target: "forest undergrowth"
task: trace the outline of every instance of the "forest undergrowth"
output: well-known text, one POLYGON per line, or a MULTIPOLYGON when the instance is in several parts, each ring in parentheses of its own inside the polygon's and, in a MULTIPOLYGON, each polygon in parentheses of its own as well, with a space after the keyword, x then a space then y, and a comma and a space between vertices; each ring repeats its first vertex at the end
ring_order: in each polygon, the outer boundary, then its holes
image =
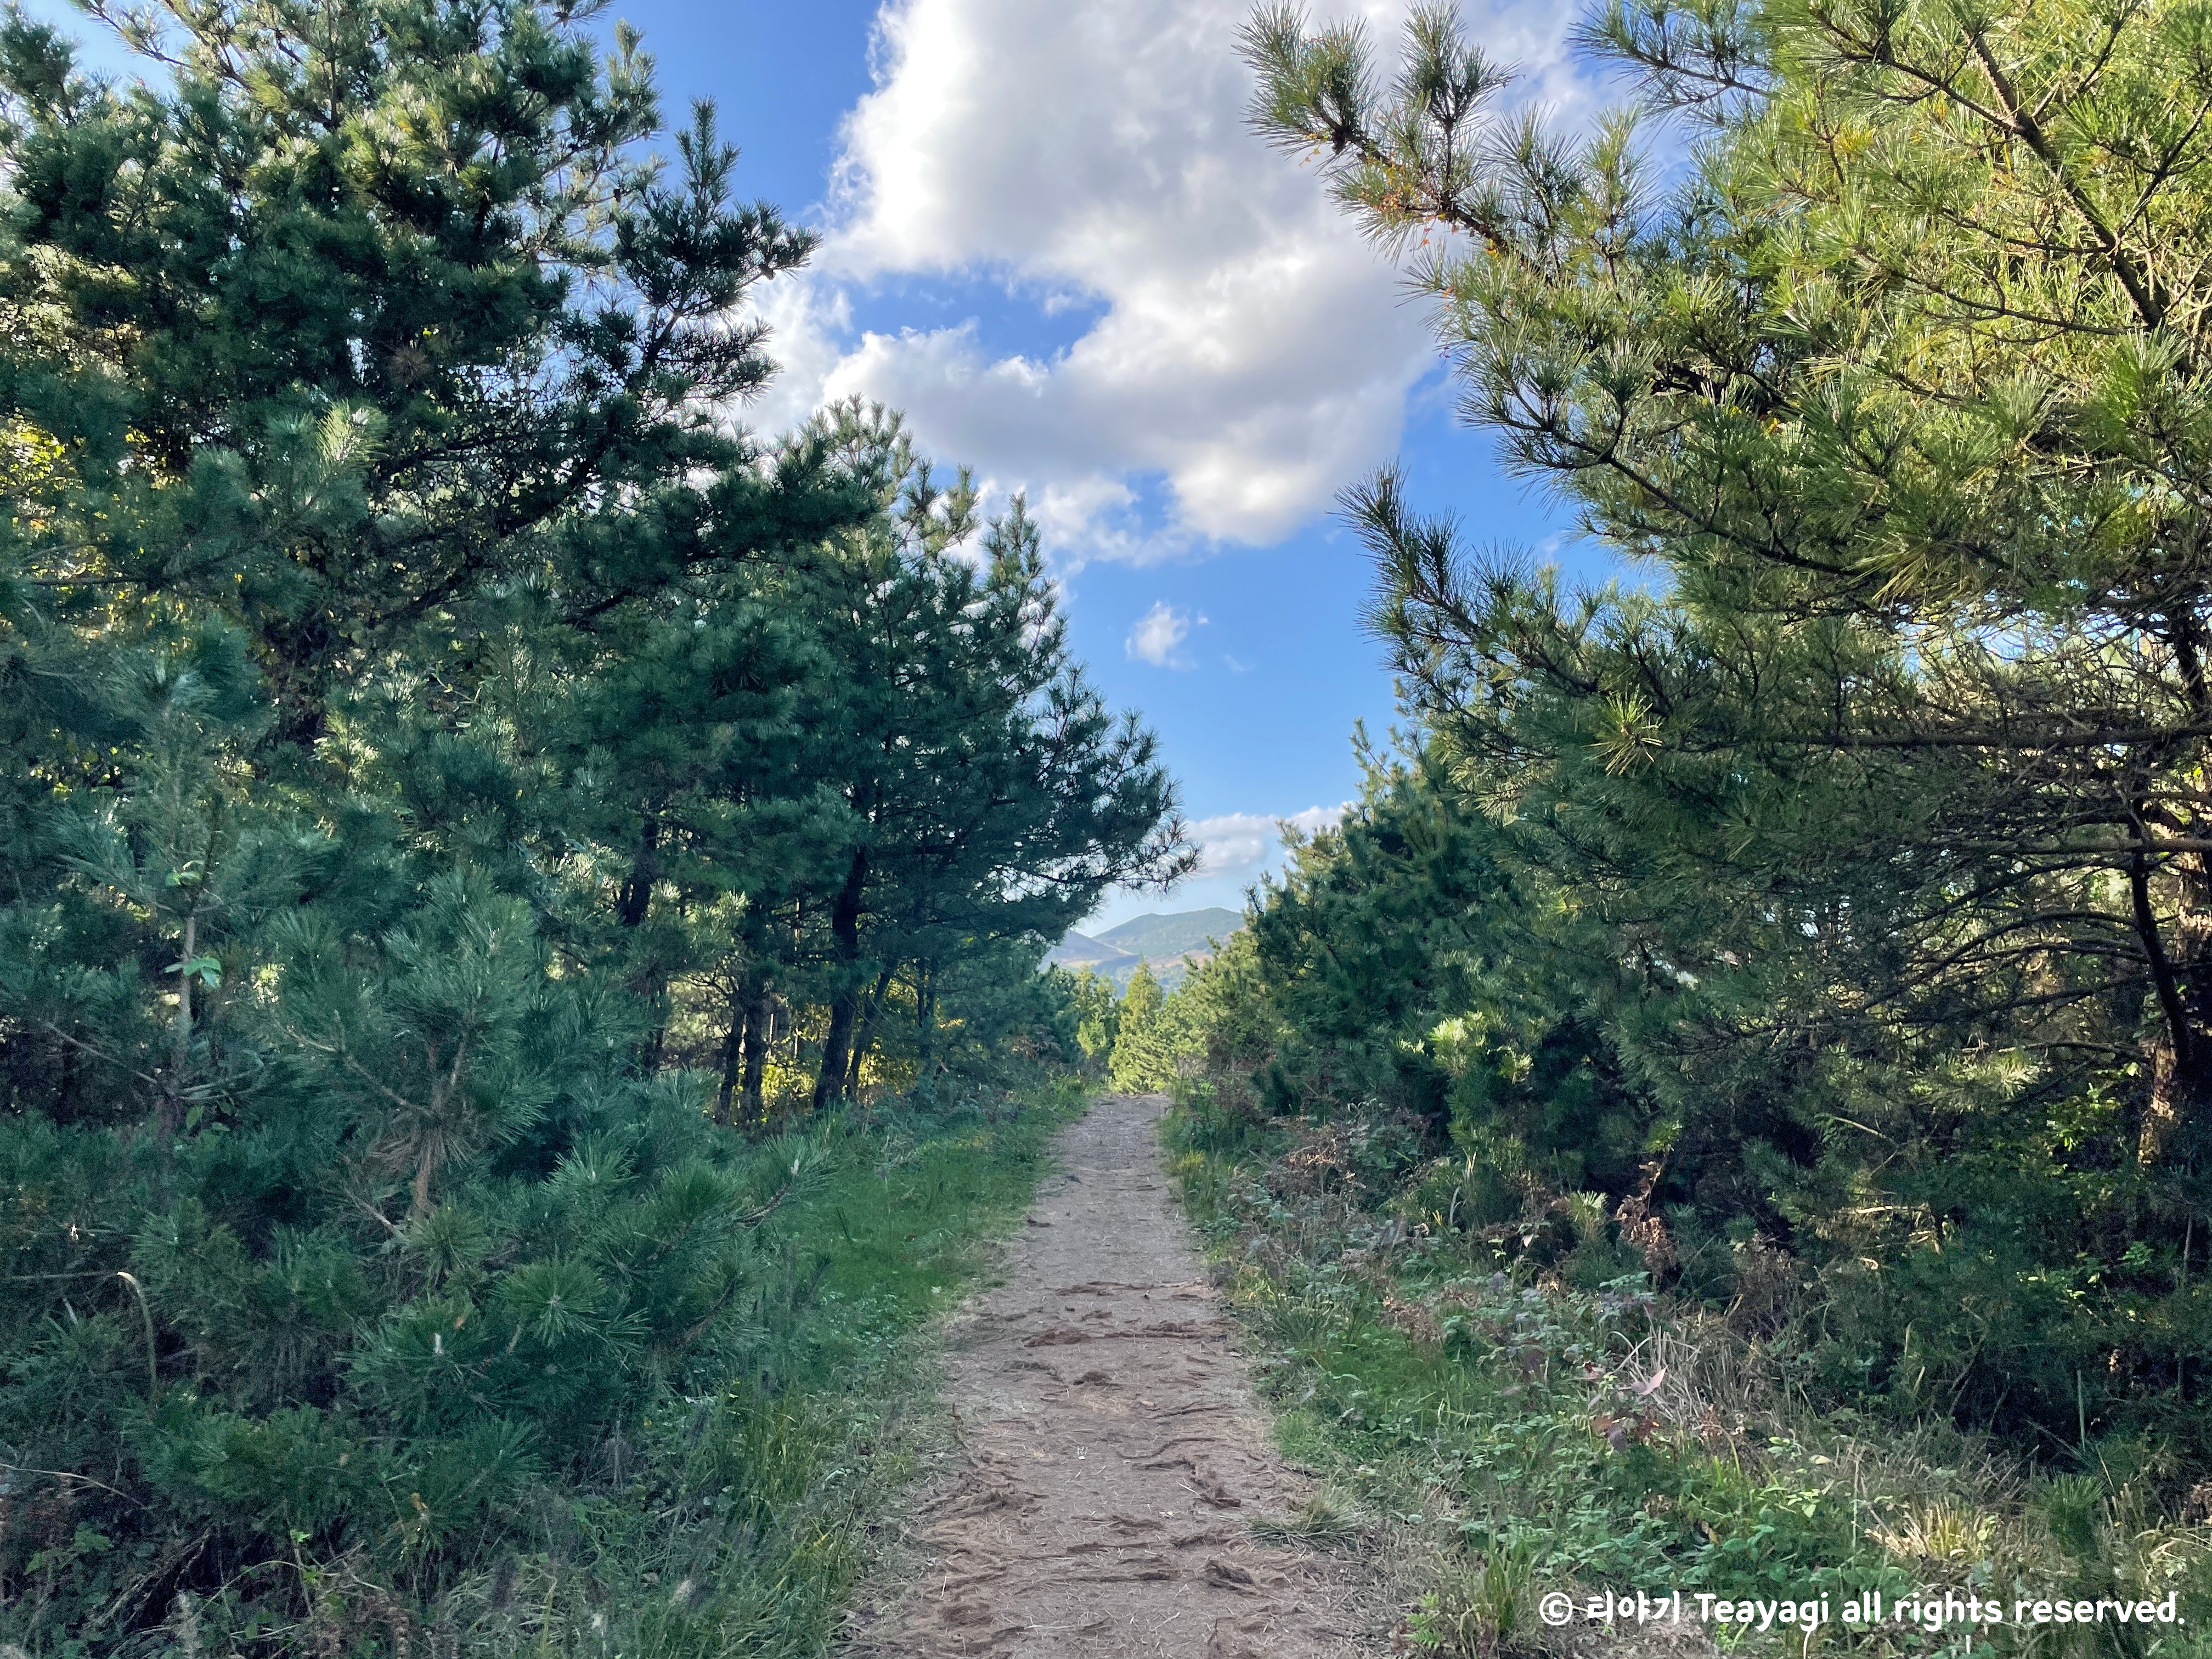
POLYGON ((956 1306, 993 1261, 989 1247, 1028 1206, 1054 1133, 1083 1109, 1082 1088, 1068 1080, 1030 1097, 940 1115, 896 1110, 815 1136, 826 1150, 821 1173, 792 1200, 761 1245, 776 1269, 758 1302, 749 1362, 717 1395, 669 1398, 638 1437, 635 1474, 551 1519, 542 1547, 522 1558, 492 1562, 447 1597, 452 1642, 458 1651, 675 1659, 714 1655, 811 1656, 830 1650, 851 1587, 874 1556, 884 1524, 936 1443, 937 1316, 956 1306))
MULTIPOLYGON (((849 1588, 872 1556, 880 1526, 933 1444, 937 1314, 954 1305, 992 1259, 988 1247, 1028 1202, 1055 1131, 1082 1109, 1082 1088, 1069 1081, 947 1110, 857 1112, 742 1146, 737 1175, 780 1195, 749 1238, 747 1287, 719 1345, 725 1382, 695 1392, 670 1379, 643 1392, 582 1460, 554 1479, 480 1468, 476 1477, 500 1487, 492 1510, 453 1534, 408 1542, 404 1514, 384 1536, 362 1528, 351 1549, 319 1556, 307 1528, 264 1529, 265 1547, 210 1590, 187 1572, 223 1531, 254 1530, 250 1497, 257 1485, 305 1498, 301 1470, 234 1470, 234 1512, 178 1538, 110 1538, 100 1522, 118 1496, 87 1475, 41 1491, 33 1471, 9 1469, 45 1539, 8 1613, 11 1654, 98 1652, 105 1626, 141 1632, 119 1651, 194 1654, 383 1651, 672 1659, 729 1654, 800 1656, 829 1649, 849 1588), (408 1596, 410 1565, 424 1577, 422 1597, 408 1596)), ((228 1460, 250 1467, 256 1449, 240 1440, 228 1460)))
POLYGON ((1995 1443, 1933 1414, 1909 1425, 1817 1402, 1793 1376, 1813 1345, 1810 1305, 1711 1307, 1652 1292, 1598 1200, 1556 1204, 1499 1226, 1452 1226, 1481 1170, 1468 1158, 1427 1156, 1417 1125, 1401 1118, 1267 1121, 1215 1106, 1206 1079, 1184 1079, 1164 1130, 1171 1170, 1231 1306, 1249 1332, 1285 1451, 1323 1474, 1324 1494, 1285 1524, 1324 1547, 1366 1537, 1409 1613, 1396 1633, 1401 1648, 1454 1656, 1590 1649, 1585 1598, 1615 1594, 1765 1600, 1827 1598, 1830 1622, 1808 1631, 1616 1621, 1606 1628, 1607 1651, 1717 1645, 1745 1651, 2180 1655, 2205 1652, 2212 1613, 2212 1526, 2160 1511, 2154 1483, 2084 1443, 2070 1467, 2033 1469, 1995 1443), (1999 1601, 2176 1597, 2177 1622, 2144 1628, 1959 1624, 1937 1632, 1896 1616, 1897 1604, 1923 1592, 1999 1601), (1883 1595, 1884 1620, 1856 1632, 1839 1621, 1842 1607, 1872 1592, 1883 1595), (1538 1615, 1539 1595, 1554 1589, 1574 1597, 1574 1621, 1554 1629, 1538 1615))

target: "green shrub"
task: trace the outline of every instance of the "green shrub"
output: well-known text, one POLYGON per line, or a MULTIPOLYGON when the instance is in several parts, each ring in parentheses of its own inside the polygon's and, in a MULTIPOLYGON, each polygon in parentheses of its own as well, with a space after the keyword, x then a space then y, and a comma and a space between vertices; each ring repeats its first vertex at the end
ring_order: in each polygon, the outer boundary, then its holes
POLYGON ((278 1630, 369 1642, 426 1620, 489 1644, 521 1614, 489 1605, 492 1578, 534 1577, 562 1629, 595 1609, 567 1606, 582 1572, 684 1576, 686 1551, 705 1583, 690 1608, 631 1609, 659 1653, 722 1653, 740 1626, 809 1652, 866 1552, 859 1511, 839 1522, 833 1559, 801 1565, 804 1550, 830 1544, 823 1504, 860 1501, 822 1483, 855 1462, 845 1389, 895 1382, 904 1338, 972 1268, 971 1245, 1024 1203, 1061 1109, 1056 1103, 1005 1115, 900 1114, 865 1133, 842 1121, 751 1144, 716 1128, 702 1110, 710 1080, 669 1077, 652 1085, 580 1079, 545 1115, 568 1131, 454 1172, 437 1208, 409 1222, 380 1220, 333 1182, 296 1195, 283 1221, 227 1195, 238 1146, 122 1154, 104 1132, 0 1122, 0 1189, 11 1196, 0 1387, 7 1491, 0 1536, 0 1637, 42 1652, 66 1631, 117 1640, 186 1593, 205 1636, 288 1652, 278 1630), (156 1218, 129 1237, 99 1226, 120 1202, 143 1201, 156 1218), (70 1279, 27 1279, 15 1266, 91 1256, 70 1279), (158 1348, 151 1402, 142 1288, 158 1348))

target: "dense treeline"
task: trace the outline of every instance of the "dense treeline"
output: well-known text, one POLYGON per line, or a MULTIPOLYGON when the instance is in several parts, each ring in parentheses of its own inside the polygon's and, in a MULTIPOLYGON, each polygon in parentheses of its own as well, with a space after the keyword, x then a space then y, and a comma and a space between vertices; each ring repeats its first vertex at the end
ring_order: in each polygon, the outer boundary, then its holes
POLYGON ((1492 112, 1508 76, 1464 38, 1449 9, 1421 11, 1389 75, 1361 34, 1269 11, 1247 32, 1264 133, 1323 159, 1339 198, 1431 298, 1472 420, 1643 575, 1589 593, 1416 515, 1390 475, 1349 502, 1378 563, 1375 610, 1413 724, 1340 827, 1300 846, 1237 942, 1179 995, 1186 1070, 1205 1051, 1224 1110, 1392 1115, 1468 1160, 1427 1225, 1479 1231, 1547 1214, 1609 1217, 1618 1270, 1733 1307, 1832 1405, 1960 1415, 2037 1456, 2083 1458, 2178 1501, 2208 1469, 2208 1065, 2212 1065, 2212 840, 2207 840, 2208 625, 2205 213, 2212 40, 2201 8, 2067 0, 2002 9, 1620 1, 1587 22, 1582 42, 1632 83, 1635 103, 1578 132, 1492 112))
POLYGON ((1073 1058, 1078 1012, 1038 956, 1113 883, 1171 878, 1189 858, 1152 736, 1106 708, 1073 661, 1021 505, 985 523, 968 478, 937 479, 892 415, 846 405, 769 444, 732 417, 771 369, 746 294, 805 258, 809 235, 730 198, 735 158, 703 106, 661 155, 650 62, 625 28, 602 58, 579 7, 528 0, 186 1, 111 18, 148 73, 113 85, 80 74, 62 37, 11 12, 0 23, 0 1632, 41 1651, 115 1650, 198 1607, 258 1651, 404 1646, 451 1585, 545 1534, 571 1492, 624 1480, 653 1403, 741 1379, 799 1266, 766 1262, 748 1240, 830 1142, 744 1139, 856 1100, 972 1098, 987 1066, 1073 1058))

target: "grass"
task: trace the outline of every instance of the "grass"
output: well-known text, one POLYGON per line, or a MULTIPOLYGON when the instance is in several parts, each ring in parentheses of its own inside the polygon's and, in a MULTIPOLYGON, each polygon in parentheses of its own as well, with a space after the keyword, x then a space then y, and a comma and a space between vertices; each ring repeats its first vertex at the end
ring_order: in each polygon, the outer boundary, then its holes
POLYGON ((541 1516, 542 1547, 479 1575, 447 1596, 426 1644, 430 1652, 599 1659, 714 1659, 731 1654, 798 1659, 830 1648, 852 1588, 875 1555, 884 1525, 937 1443, 938 1327, 933 1321, 989 1271, 994 1243, 1028 1206, 1055 1131, 1081 1112, 1083 1092, 1071 1083, 1006 1111, 938 1119, 901 1114, 821 1137, 819 1170, 767 1224, 761 1253, 774 1267, 754 1293, 744 1358, 717 1393, 688 1399, 671 1393, 633 1445, 610 1450, 630 1467, 604 1492, 541 1516))
MULTIPOLYGON (((2177 1597, 2185 1625, 1922 1628, 1887 1618, 1878 1627, 1692 1632, 1692 1643, 1753 1651, 2059 1655, 2172 1659, 2212 1652, 2212 1528, 2148 1513, 2137 1487, 2109 1472, 2051 1477, 1929 1416, 1874 1423, 1790 1394, 1774 1347, 1739 1335, 1711 1313, 1654 1298, 1597 1217, 1581 1218, 1572 1249, 1545 1259, 1483 1234, 1408 1229, 1409 1195, 1437 1166, 1360 1170, 1340 1126, 1242 1122, 1186 1105, 1164 1125, 1173 1172, 1258 1357, 1258 1382, 1276 1405, 1285 1452, 1323 1474, 1326 1505, 1358 1516, 1405 1610, 1401 1645, 1451 1656, 1588 1648, 1587 1624, 1549 1632, 1535 1615, 1539 1592, 1701 1591, 1722 1600, 1828 1597, 1832 1609, 1876 1591, 1888 1610, 1919 1589, 2015 1600, 2177 1597)), ((1615 1628, 1607 1645, 1632 1650, 1656 1638, 1615 1628)))

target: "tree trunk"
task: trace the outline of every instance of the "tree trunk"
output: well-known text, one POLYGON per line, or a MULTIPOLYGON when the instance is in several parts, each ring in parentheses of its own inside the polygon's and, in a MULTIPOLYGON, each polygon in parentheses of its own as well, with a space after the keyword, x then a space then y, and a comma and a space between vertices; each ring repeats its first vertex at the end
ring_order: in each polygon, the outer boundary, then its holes
POLYGON ((172 1054, 166 1093, 159 1119, 160 1137, 165 1141, 174 1138, 183 1128, 185 1114, 184 1097, 189 1068, 193 1015, 191 995, 193 974, 190 965, 196 955, 197 915, 189 914, 184 918, 180 964, 178 972, 177 1006, 173 1024, 172 1054))
POLYGON ((2152 1048, 2152 1086, 2137 1133, 2138 1164, 2151 1167, 2162 1160, 2174 1130, 2197 1116, 2212 1094, 2212 1037, 2208 1037, 2207 999, 2212 991, 2199 971, 2212 931, 2212 918, 2191 901, 2200 877, 2186 860, 2169 868, 2181 884, 2174 919, 2163 928, 2153 904, 2148 859, 2140 853, 2131 860, 2129 872, 2133 920, 2147 958, 2166 1032, 2152 1048))
MULTIPOLYGON (((617 920, 626 930, 641 927, 648 915, 652 890, 660 872, 657 852, 660 827, 656 817, 646 816, 633 866, 617 896, 617 920)), ((632 976, 629 986, 652 1010, 652 1022, 640 1051, 639 1062, 648 1073, 659 1069, 666 1036, 667 985, 656 967, 648 963, 632 976)))
POLYGON ((936 991, 933 969, 926 965, 918 973, 916 987, 916 1006, 918 1078, 927 1076, 933 1065, 934 1048, 936 991))
POLYGON ((411 1183, 410 1219, 418 1221, 428 1218, 434 1211, 432 1187, 437 1168, 433 1143, 427 1141, 418 1153, 416 1167, 411 1183))
POLYGON ((859 926, 868 865, 866 849, 854 852, 846 880, 832 908, 831 930, 836 949, 839 974, 812 1103, 817 1112, 843 1097, 851 1056, 853 1038, 863 990, 857 978, 860 957, 859 926))
POLYGON ((733 1100, 740 1086, 744 1035, 750 1018, 752 1000, 749 995, 751 975, 741 973, 733 984, 728 1005, 727 1024, 722 1045, 720 1079, 714 1121, 719 1125, 728 1127, 732 1122, 733 1100))
POLYGON ((892 967, 886 965, 880 972, 872 991, 865 1002, 856 1028, 856 1036, 852 1047, 846 1091, 848 1098, 858 1098, 863 1062, 871 1042, 883 1001, 893 975, 892 967))
POLYGON ((656 817, 645 817, 639 845, 631 869, 617 896, 617 919, 625 928, 641 927, 647 915, 652 890, 659 872, 657 853, 660 827, 656 817))
MULTIPOLYGON (((2166 1041, 2154 1045, 2151 1093, 2139 1128, 2138 1164, 2147 1168, 2162 1161, 2175 1130, 2200 1114, 2212 1097, 2212 975, 2204 971, 2212 939, 2212 863, 2201 853, 2173 857, 2164 868, 2176 881, 2175 913, 2165 939, 2151 903, 2148 860, 2139 853, 2130 866, 2130 896, 2138 937, 2144 946, 2166 1028, 2166 1041)), ((2192 608, 2168 614, 2164 633, 2180 672, 2182 697, 2195 724, 2212 717, 2212 684, 2205 674, 2203 625, 2192 608)), ((2148 802, 2139 799, 2130 804, 2132 828, 2147 841, 2148 802)))
POLYGON ((774 1012, 773 994, 768 988, 764 981, 747 1009, 743 1041, 743 1067, 740 1087, 747 1123, 762 1122, 765 1115, 763 1091, 765 1062, 769 1044, 769 1029, 774 1012))

